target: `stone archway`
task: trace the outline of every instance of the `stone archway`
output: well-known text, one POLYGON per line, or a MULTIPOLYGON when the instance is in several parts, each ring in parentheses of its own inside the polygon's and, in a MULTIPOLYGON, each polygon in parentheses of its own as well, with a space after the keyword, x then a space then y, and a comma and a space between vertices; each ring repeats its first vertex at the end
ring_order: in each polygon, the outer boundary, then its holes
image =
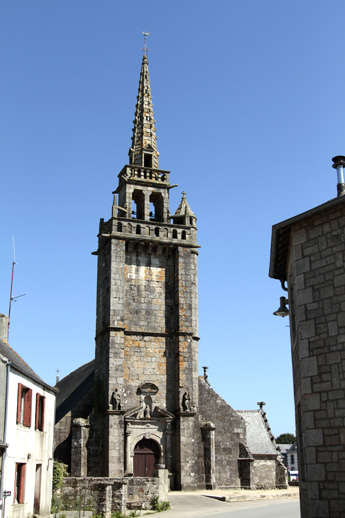
POLYGON ((134 449, 133 476, 136 477, 153 477, 155 464, 159 463, 160 453, 160 448, 158 444, 154 440, 150 439, 142 438, 136 445, 134 449))

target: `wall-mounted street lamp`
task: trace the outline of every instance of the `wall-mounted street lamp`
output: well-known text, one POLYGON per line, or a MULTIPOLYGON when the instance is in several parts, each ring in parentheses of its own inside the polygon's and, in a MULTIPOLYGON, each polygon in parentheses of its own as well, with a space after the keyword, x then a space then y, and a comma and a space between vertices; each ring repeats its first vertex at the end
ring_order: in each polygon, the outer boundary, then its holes
POLYGON ((285 299, 287 298, 283 296, 281 297, 280 298, 280 306, 274 313, 273 311, 273 315, 278 316, 284 317, 288 316, 289 312, 289 310, 287 306, 286 306, 288 303, 288 299, 285 299))

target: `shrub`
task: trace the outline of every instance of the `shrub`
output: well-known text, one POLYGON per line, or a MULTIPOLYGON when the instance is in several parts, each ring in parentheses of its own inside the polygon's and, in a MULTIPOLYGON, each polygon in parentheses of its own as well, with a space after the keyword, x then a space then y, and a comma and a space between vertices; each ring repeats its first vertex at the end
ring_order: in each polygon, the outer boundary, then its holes
POLYGON ((157 512, 161 512, 170 509, 170 503, 167 501, 160 501, 159 497, 158 495, 154 495, 152 498, 151 502, 152 510, 156 511, 157 512))

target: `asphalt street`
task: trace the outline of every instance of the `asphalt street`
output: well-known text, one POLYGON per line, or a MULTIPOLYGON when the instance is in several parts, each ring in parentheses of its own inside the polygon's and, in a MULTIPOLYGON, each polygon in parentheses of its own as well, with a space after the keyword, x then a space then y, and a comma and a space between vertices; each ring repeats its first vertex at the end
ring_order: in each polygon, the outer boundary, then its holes
POLYGON ((183 518, 204 517, 213 516, 219 518, 278 518, 300 518, 299 499, 293 498, 271 500, 235 502, 225 502, 221 501, 201 495, 194 495, 174 494, 170 493, 169 498, 171 509, 162 513, 162 518, 183 518))

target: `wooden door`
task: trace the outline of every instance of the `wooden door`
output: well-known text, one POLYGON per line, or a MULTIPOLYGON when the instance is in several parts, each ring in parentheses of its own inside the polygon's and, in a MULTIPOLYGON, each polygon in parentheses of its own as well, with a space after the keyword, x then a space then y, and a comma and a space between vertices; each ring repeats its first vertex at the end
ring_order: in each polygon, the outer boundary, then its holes
POLYGON ((136 444, 134 451, 134 460, 133 473, 135 477, 153 477, 155 464, 159 462, 159 447, 157 443, 153 440, 144 438, 136 444))

